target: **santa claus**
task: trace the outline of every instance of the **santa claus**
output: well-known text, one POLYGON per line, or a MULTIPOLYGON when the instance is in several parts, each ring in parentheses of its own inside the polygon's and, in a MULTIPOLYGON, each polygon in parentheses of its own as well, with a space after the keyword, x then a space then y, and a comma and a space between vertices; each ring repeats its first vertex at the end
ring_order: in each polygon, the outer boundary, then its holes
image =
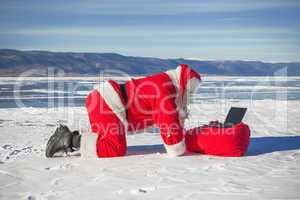
POLYGON ((199 128, 185 131, 183 124, 187 116, 187 108, 188 98, 195 90, 198 86, 201 80, 200 74, 190 68, 185 64, 181 64, 175 69, 141 78, 131 79, 124 84, 120 84, 112 80, 107 81, 95 86, 86 99, 86 107, 88 112, 91 131, 80 133, 76 131, 71 132, 67 126, 61 125, 50 138, 47 145, 46 156, 52 158, 55 153, 62 151, 67 152, 76 150, 80 150, 82 157, 114 157, 126 155, 127 148, 126 135, 129 132, 135 132, 155 125, 160 129, 160 133, 167 153, 171 156, 181 156, 187 151, 191 151, 216 155, 235 156, 240 156, 244 154, 247 149, 249 141, 249 129, 242 123, 238 126, 232 127, 229 134, 214 134, 206 130, 206 134, 202 134, 203 130, 199 128), (216 152, 214 147, 218 147, 216 152))

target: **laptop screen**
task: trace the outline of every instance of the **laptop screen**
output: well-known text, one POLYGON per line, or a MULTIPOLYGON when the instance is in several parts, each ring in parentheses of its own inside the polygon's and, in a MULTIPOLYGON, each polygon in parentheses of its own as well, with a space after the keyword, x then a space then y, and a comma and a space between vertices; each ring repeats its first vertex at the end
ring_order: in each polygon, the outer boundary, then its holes
POLYGON ((241 122, 247 110, 247 108, 235 107, 231 107, 229 113, 228 113, 226 118, 224 124, 237 124, 241 122))

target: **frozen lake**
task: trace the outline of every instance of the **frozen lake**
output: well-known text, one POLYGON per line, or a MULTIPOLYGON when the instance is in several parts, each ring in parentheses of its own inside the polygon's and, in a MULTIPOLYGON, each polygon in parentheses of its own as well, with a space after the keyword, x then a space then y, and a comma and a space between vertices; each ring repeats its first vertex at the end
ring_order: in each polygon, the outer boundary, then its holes
MULTIPOLYGON (((33 107, 73 107, 84 106, 85 98, 88 93, 92 89, 94 84, 104 80, 97 77, 73 77, 43 78, 39 77, 16 78, 2 77, 0 80, 0 108, 33 107)), ((196 94, 192 99, 193 102, 224 100, 287 100, 289 101, 300 100, 300 77, 222 77, 203 77, 203 81, 196 94)), ((123 83, 126 78, 112 78, 117 80, 123 83)))

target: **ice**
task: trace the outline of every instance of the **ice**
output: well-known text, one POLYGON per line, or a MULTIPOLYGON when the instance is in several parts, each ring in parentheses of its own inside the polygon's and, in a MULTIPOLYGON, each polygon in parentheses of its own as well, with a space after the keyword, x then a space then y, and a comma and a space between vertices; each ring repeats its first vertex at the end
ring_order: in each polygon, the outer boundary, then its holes
MULTIPOLYGON (((190 128, 204 124, 211 120, 223 121, 228 111, 231 106, 241 106, 249 108, 243 121, 250 126, 252 138, 247 156, 239 158, 227 158, 210 156, 198 154, 190 154, 181 157, 171 158, 166 155, 158 129, 149 129, 137 134, 131 134, 127 135, 128 145, 128 154, 124 157, 101 159, 81 159, 79 154, 75 152, 70 156, 63 155, 50 159, 45 158, 45 144, 59 123, 67 124, 72 130, 80 130, 89 128, 89 122, 85 107, 62 106, 49 108, 45 107, 27 107, 5 108, 0 109, 0 199, 148 199, 283 199, 300 199, 300 172, 299 168, 300 160, 300 101, 296 99, 291 101, 284 99, 267 99, 263 100, 247 99, 225 99, 217 98, 205 99, 201 98, 189 106, 190 116, 186 123, 185 128, 190 128)), ((228 81, 233 80, 236 82, 257 81, 258 77, 205 77, 205 81, 228 81)), ((97 82, 97 77, 69 77, 62 80, 78 80, 86 84, 97 82)), ((257 86, 261 90, 274 90, 278 92, 285 89, 284 86, 263 86, 257 86)), ((56 98, 83 98, 87 91, 77 90, 74 95, 56 98)), ((243 86, 235 85, 236 90, 249 90, 250 86, 243 86)), ((13 81, 8 78, 1 78, 0 83, 4 85, 6 81, 13 81)), ((275 77, 276 81, 285 82, 284 77, 275 77)), ((289 81, 299 81, 296 77, 289 77, 289 81)), ((46 93, 53 92, 41 89, 37 92, 46 93)), ((38 97, 24 96, 24 98, 46 98, 42 96, 38 97)), ((37 81, 47 81, 47 78, 38 78, 37 81)), ((33 80, 27 77, 28 82, 33 80)))

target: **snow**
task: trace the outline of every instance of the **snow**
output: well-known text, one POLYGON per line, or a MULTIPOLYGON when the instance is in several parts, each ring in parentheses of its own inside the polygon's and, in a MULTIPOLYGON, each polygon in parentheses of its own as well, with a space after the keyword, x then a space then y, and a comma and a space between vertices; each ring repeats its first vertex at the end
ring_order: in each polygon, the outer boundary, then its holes
POLYGON ((71 129, 84 129, 88 127, 88 121, 85 107, 35 108, 12 108, 0 110, 0 199, 185 199, 300 199, 300 116, 299 111, 300 101, 291 101, 259 100, 252 101, 244 100, 217 100, 215 101, 202 101, 192 105, 190 118, 187 122, 187 128, 199 125, 215 119, 223 120, 230 106, 248 106, 248 111, 244 121, 251 126, 252 134, 251 144, 247 156, 239 158, 227 158, 195 154, 189 154, 182 157, 170 158, 165 153, 159 133, 156 129, 146 131, 139 134, 128 135, 128 152, 127 157, 99 159, 81 159, 77 152, 72 156, 57 157, 50 159, 45 158, 45 143, 56 127, 57 123, 67 124, 71 129))

